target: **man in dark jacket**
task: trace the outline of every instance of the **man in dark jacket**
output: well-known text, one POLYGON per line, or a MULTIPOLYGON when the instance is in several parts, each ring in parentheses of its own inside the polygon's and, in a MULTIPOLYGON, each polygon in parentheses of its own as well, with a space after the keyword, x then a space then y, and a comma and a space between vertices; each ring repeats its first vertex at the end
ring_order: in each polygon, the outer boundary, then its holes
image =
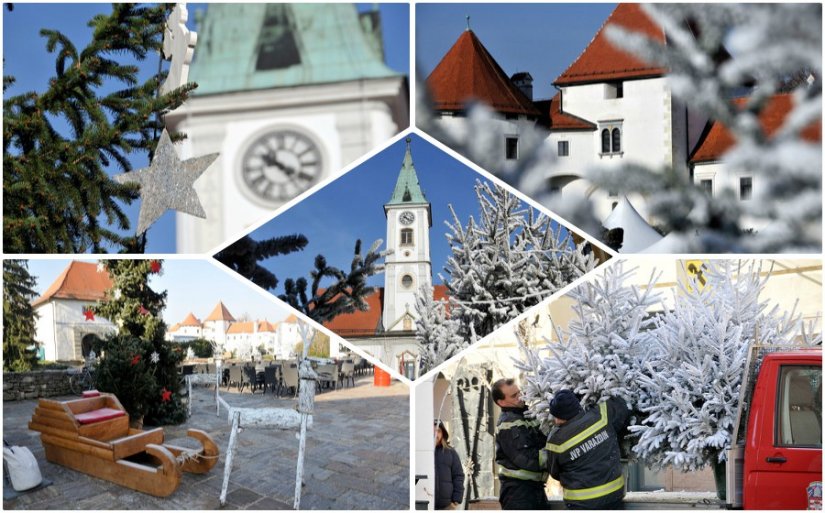
POLYGON ((539 422, 524 417, 527 408, 520 396, 520 391, 513 379, 500 379, 492 385, 492 396, 494 401, 501 409, 501 415, 498 421, 496 439, 496 459, 500 484, 500 503, 504 510, 530 510, 547 509, 548 505, 544 488, 547 477, 546 472, 539 460, 539 452, 544 446, 546 438, 539 428, 539 422))
POLYGON ((457 452, 449 444, 449 433, 443 423, 439 421, 434 425, 435 435, 435 451, 434 455, 435 471, 435 509, 439 510, 446 509, 451 510, 456 509, 463 502, 464 486, 464 470, 457 452))
POLYGON ((624 481, 620 457, 618 434, 625 428, 629 418, 628 408, 621 399, 612 398, 584 411, 572 390, 562 390, 556 394, 550 404, 550 413, 554 416, 556 427, 551 433, 541 459, 547 461, 550 475, 562 484, 565 505, 569 509, 623 509, 624 481))

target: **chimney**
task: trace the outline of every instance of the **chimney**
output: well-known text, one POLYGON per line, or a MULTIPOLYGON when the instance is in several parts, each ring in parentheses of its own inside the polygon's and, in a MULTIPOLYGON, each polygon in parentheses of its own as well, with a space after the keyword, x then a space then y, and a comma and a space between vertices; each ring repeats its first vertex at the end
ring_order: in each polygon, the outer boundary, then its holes
POLYGON ((517 87, 521 90, 521 91, 529 100, 533 101, 533 77, 527 72, 518 72, 513 74, 511 78, 511 82, 517 87))

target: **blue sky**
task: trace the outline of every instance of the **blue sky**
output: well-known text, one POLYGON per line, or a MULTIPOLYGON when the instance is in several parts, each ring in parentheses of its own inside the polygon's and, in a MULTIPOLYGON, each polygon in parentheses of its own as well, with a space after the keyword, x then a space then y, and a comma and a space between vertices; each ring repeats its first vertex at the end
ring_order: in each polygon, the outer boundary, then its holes
MULTIPOLYGON (((236 278, 233 274, 221 268, 220 264, 202 260, 180 259, 168 259, 163 262, 163 274, 150 277, 150 285, 157 291, 167 290, 167 306, 163 313, 164 320, 170 325, 182 321, 190 311, 202 320, 210 313, 219 300, 222 300, 230 312, 237 320, 245 315, 253 319, 266 319, 272 321, 279 321, 288 316, 291 310, 276 303, 256 287, 236 278)), ((29 272, 37 278, 37 292, 42 294, 69 264, 69 259, 50 259, 46 260, 29 260, 29 272)), ((81 261, 98 262, 92 259, 79 259, 81 261)))
MULTIPOLYGON (((37 4, 15 3, 13 12, 2 9, 3 25, 4 75, 13 75, 18 82, 7 90, 4 96, 11 96, 30 91, 42 92, 47 86, 48 81, 54 74, 54 54, 49 54, 45 48, 45 39, 38 34, 42 28, 56 29, 67 35, 78 49, 82 49, 91 39, 91 30, 86 25, 93 15, 110 12, 111 4, 37 4)), ((391 67, 408 75, 409 71, 409 6, 405 4, 380 4, 379 8, 382 15, 386 62, 391 67)), ((175 253, 175 213, 169 210, 148 230, 147 253, 175 253)), ((157 70, 158 58, 153 56, 140 63, 141 79, 145 80, 157 70)), ((132 231, 136 226, 140 199, 124 209, 132 222, 132 231)), ((148 166, 147 155, 136 153, 130 159, 133 170, 148 166)), ((194 23, 196 10, 206 8, 207 4, 189 3, 189 28, 196 30, 194 23)), ((358 4, 360 10, 369 8, 374 4, 358 4)), ((120 173, 118 169, 112 169, 111 174, 120 173)))
POLYGON ((419 3, 416 7, 416 56, 418 71, 426 78, 467 27, 465 16, 470 15, 471 29, 508 75, 521 71, 528 71, 534 78, 534 99, 549 98, 556 93, 551 84, 582 52, 617 4, 588 3, 576 4, 494 4, 451 4, 419 3))
MULTIPOLYGON (((361 239, 364 253, 376 239, 386 240, 386 221, 383 206, 391 197, 405 154, 406 142, 402 139, 254 231, 249 235, 256 240, 297 233, 305 235, 309 242, 303 251, 271 258, 262 262, 263 266, 274 272, 280 282, 275 293, 282 293, 284 279, 304 277, 308 279, 316 255, 323 254, 329 264, 348 271, 356 240, 361 239)), ((466 225, 470 215, 478 219, 478 204, 474 189, 475 181, 483 177, 418 136, 411 134, 411 148, 414 166, 424 193, 431 205, 432 225, 430 232, 433 283, 442 283, 437 274, 443 273, 443 268, 450 251, 445 235, 447 231, 445 220, 452 220, 448 205, 452 205, 462 224, 466 225)), ((370 285, 383 286, 384 275, 381 273, 370 278, 370 285)))

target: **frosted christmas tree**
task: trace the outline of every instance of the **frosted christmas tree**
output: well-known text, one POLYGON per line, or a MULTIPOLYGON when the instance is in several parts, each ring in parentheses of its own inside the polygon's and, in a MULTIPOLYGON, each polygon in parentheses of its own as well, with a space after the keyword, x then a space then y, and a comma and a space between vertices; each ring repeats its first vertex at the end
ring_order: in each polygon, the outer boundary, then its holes
POLYGON ((761 277, 759 267, 754 264, 743 265, 730 261, 708 263, 702 274, 705 284, 696 279, 679 288, 674 309, 657 318, 653 336, 656 346, 638 377, 639 388, 637 408, 644 413, 643 422, 629 429, 639 437, 633 451, 651 467, 673 466, 684 471, 691 471, 725 460, 725 448, 730 444, 749 343, 790 344, 801 338, 807 343, 815 343, 819 340, 805 340, 801 317, 793 312, 780 312, 778 307, 768 308, 767 300, 759 299, 768 277, 761 277))
POLYGON ((608 267, 598 278, 574 289, 569 295, 574 301, 575 318, 571 322, 567 331, 556 326, 557 343, 544 337, 544 347, 532 348, 519 336, 519 344, 523 360, 515 362, 517 367, 526 372, 523 394, 533 416, 542 422, 546 430, 552 425, 552 417, 549 412, 549 404, 555 393, 563 389, 573 390, 581 399, 582 405, 586 408, 610 397, 620 397, 629 404, 634 403, 638 375, 650 343, 650 330, 653 326, 653 319, 648 312, 660 299, 653 289, 656 279, 654 274, 644 288, 629 284, 636 270, 625 271, 622 261, 608 267))

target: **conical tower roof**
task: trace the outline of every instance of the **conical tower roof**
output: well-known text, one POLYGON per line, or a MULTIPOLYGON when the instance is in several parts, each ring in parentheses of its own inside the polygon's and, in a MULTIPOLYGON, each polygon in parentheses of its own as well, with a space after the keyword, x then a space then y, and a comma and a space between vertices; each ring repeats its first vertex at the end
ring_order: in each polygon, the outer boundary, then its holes
POLYGON ((180 326, 200 326, 201 322, 197 319, 192 312, 189 312, 187 316, 185 318, 180 324, 180 326))
POLYGON ((466 102, 473 100, 481 101, 498 112, 539 116, 539 111, 520 89, 514 85, 503 70, 472 31, 466 29, 428 77, 427 83, 433 98, 435 110, 464 110, 466 102))
POLYGON ((430 204, 421 188, 418 177, 415 170, 411 154, 411 140, 408 136, 406 140, 406 150, 403 162, 391 198, 385 205, 385 215, 389 206, 397 206, 401 205, 418 206, 426 205, 430 219, 430 227, 431 221, 430 204))
POLYGON ((206 321, 230 321, 234 322, 236 320, 220 300, 213 310, 205 320, 206 321))
POLYGON ((667 73, 667 69, 648 63, 617 47, 606 37, 606 26, 615 25, 630 31, 641 33, 661 43, 666 42, 663 28, 646 14, 640 4, 620 3, 611 14, 579 57, 554 81, 554 85, 561 86, 595 82, 661 76, 667 73))

